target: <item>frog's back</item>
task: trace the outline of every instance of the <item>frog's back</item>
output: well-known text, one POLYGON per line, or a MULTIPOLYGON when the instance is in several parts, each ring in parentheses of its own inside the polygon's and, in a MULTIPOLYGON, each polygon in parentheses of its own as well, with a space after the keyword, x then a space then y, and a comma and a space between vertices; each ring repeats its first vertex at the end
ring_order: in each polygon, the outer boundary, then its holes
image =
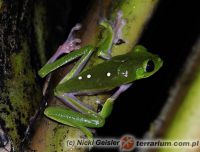
POLYGON ((119 70, 122 65, 129 60, 130 60, 130 56, 125 55, 121 55, 113 58, 112 59, 99 64, 94 66, 89 69, 82 72, 76 76, 62 84, 57 87, 56 89, 60 91, 60 92, 82 94, 86 93, 87 94, 92 94, 105 91, 111 90, 119 86, 124 83, 128 83, 129 82, 128 75, 127 76, 125 72, 123 76, 122 76, 120 71, 119 70))

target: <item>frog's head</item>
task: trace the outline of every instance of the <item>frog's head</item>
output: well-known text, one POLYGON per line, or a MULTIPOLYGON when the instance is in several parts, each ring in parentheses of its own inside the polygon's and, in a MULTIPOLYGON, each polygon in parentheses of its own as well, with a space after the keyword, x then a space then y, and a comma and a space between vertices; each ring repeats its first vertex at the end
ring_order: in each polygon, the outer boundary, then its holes
POLYGON ((138 45, 134 48, 133 53, 134 51, 134 55, 137 60, 137 69, 135 75, 136 73, 136 79, 139 79, 146 78, 152 75, 156 72, 162 67, 163 63, 162 59, 160 57, 149 52, 148 52, 146 48, 140 45, 138 45))

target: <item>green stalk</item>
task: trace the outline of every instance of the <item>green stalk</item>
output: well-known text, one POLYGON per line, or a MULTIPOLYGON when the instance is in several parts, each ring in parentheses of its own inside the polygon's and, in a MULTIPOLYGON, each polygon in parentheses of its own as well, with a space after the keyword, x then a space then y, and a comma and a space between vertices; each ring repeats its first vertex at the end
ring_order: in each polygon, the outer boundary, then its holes
MULTIPOLYGON (((169 108, 165 114, 170 116, 173 118, 171 118, 164 134, 164 139, 172 140, 197 141, 199 140, 200 134, 199 126, 200 126, 200 92, 200 41, 198 41, 194 48, 194 49, 191 56, 189 56, 187 63, 186 61, 186 66, 183 68, 185 69, 177 83, 175 89, 173 90, 175 95, 171 97, 171 101, 173 105, 169 106, 172 107, 175 105, 175 111, 172 116, 170 114, 172 109, 169 108)), ((198 152, 200 149, 199 147, 195 149, 187 149, 184 147, 181 149, 170 149, 170 152, 194 151, 198 152)), ((168 152, 168 149, 161 149, 158 151, 163 152, 168 152)))

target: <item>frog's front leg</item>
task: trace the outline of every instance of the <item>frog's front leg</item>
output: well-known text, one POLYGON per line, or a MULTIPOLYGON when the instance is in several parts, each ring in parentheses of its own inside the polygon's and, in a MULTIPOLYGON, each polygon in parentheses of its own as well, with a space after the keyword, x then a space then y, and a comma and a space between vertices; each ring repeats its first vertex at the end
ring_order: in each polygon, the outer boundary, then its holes
POLYGON ((105 59, 110 59, 111 57, 111 49, 113 41, 114 36, 114 32, 112 27, 108 22, 104 21, 99 24, 104 28, 100 42, 99 41, 97 48, 98 46, 98 50, 97 55, 105 59))
POLYGON ((123 28, 125 24, 125 20, 123 19, 122 18, 122 13, 120 10, 117 14, 116 19, 113 25, 113 26, 107 21, 103 21, 99 24, 105 29, 102 32, 102 36, 100 42, 98 44, 98 53, 97 55, 105 59, 110 59, 111 57, 111 48, 113 44, 120 45, 118 44, 125 43, 125 42, 122 38, 122 28, 123 28))

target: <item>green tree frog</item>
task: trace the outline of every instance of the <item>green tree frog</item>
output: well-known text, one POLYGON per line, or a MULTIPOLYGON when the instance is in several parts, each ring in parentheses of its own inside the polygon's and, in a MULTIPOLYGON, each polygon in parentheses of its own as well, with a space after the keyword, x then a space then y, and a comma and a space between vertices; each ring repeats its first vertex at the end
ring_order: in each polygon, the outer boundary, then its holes
MULTIPOLYGON (((63 45, 59 47, 57 53, 51 58, 49 62, 40 69, 38 73, 43 78, 56 69, 72 61, 77 58, 80 58, 73 68, 59 83, 54 90, 54 95, 67 104, 72 108, 56 107, 52 106, 45 108, 44 114, 48 117, 58 122, 81 129, 88 138, 92 138, 92 133, 86 128, 96 128, 101 127, 105 124, 105 119, 109 116, 112 110, 114 102, 120 94, 129 88, 134 81, 148 77, 152 75, 160 69, 163 63, 163 61, 158 56, 148 52, 146 48, 140 45, 135 46, 129 53, 113 57, 111 57, 110 52, 112 45, 117 45, 125 41, 121 39, 120 31, 125 23, 120 13, 118 13, 116 22, 113 26, 105 20, 99 24, 104 28, 102 38, 97 47, 94 47, 90 45, 80 48, 77 43, 79 43, 80 39, 74 39, 69 36, 67 40, 63 45), (76 96, 79 95, 92 95, 112 90, 118 87, 118 90, 110 97, 106 100, 100 112, 98 113, 94 111, 88 106, 79 101, 76 96), (97 53, 101 57, 105 58, 105 61, 86 70, 83 68, 93 53, 97 53), (67 54, 58 59, 57 57, 66 52, 67 54)), ((80 27, 78 24, 72 31, 79 29, 80 27)))

